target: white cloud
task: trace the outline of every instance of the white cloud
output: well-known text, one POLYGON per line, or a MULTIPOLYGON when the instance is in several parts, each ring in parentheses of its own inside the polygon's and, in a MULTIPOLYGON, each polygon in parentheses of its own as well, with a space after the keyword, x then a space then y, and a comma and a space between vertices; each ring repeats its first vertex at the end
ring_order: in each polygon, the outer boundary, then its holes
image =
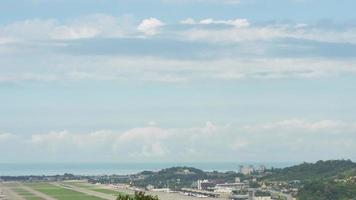
POLYGON ((259 124, 244 127, 245 130, 252 131, 258 131, 277 130, 292 131, 296 131, 300 130, 302 133, 309 132, 323 133, 324 132, 333 133, 338 132, 351 133, 356 132, 356 123, 349 123, 341 121, 329 120, 314 121, 310 121, 303 119, 289 119, 287 120, 279 121, 275 122, 259 124))
POLYGON ((225 20, 216 20, 209 18, 200 21, 199 24, 225 24, 234 26, 233 28, 227 29, 211 29, 197 28, 187 29, 179 33, 182 38, 186 38, 192 41, 201 41, 217 43, 224 43, 254 41, 265 40, 269 40, 281 38, 288 38, 303 39, 322 42, 343 43, 351 43, 356 44, 356 29, 352 28, 347 28, 349 29, 341 31, 335 30, 327 30, 320 28, 315 28, 302 24, 292 25, 294 24, 275 24, 260 26, 251 26, 247 19, 225 20))
POLYGON ((4 35, 8 37, 25 40, 23 39, 34 39, 38 40, 43 39, 41 40, 46 39, 49 37, 49 33, 54 29, 57 23, 57 21, 53 19, 45 19, 47 20, 39 19, 29 19, 22 21, 14 22, 10 24, 0 27, 0 35, 4 35))
POLYGON ((180 21, 180 24, 184 24, 193 25, 197 23, 194 19, 190 18, 186 18, 186 19, 180 21))
POLYGON ((54 74, 47 74, 29 73, 24 73, 20 74, 11 74, 1 75, 0 73, 0 82, 16 82, 27 81, 50 82, 60 80, 60 79, 61 78, 54 74))
MULTIPOLYGON (((136 57, 102 56, 79 57, 65 56, 51 58, 47 57, 46 67, 52 67, 57 69, 56 73, 25 72, 17 71, 4 73, 0 74, 0 82, 8 82, 12 83, 21 82, 49 82, 94 80, 107 81, 133 80, 150 82, 183 83, 202 79, 223 80, 270 79, 311 79, 327 77, 336 77, 348 74, 356 74, 356 62, 352 59, 324 59, 302 58, 255 58, 249 59, 235 58, 231 58, 211 60, 180 60, 149 57, 141 57, 138 60, 136 57), (58 64, 58 60, 64 61, 58 64), (144 75, 141 71, 145 71, 144 75)), ((8 65, 0 60, 0 65, 6 66, 8 65)), ((13 66, 10 70, 17 68, 13 66)))
POLYGON ((222 24, 229 25, 233 26, 237 28, 247 27, 251 25, 247 19, 242 19, 226 20, 215 20, 211 18, 206 18, 208 19, 204 19, 199 22, 201 24, 207 24, 205 25, 212 24, 222 24))
POLYGON ((224 20, 217 20, 210 18, 203 19, 199 21, 197 21, 192 18, 187 18, 185 19, 180 21, 179 23, 182 24, 193 25, 200 24, 204 25, 217 24, 221 24, 233 26, 237 28, 249 27, 250 26, 250 22, 246 19, 242 19, 224 20))
POLYGON ((16 42, 16 39, 15 39, 8 37, 2 37, 4 38, 0 37, 0 45, 10 44, 16 42))
POLYGON ((60 27, 56 27, 51 34, 51 37, 54 39, 75 39, 88 38, 95 37, 99 32, 98 30, 92 27, 74 27, 62 26, 58 26, 60 27))
POLYGON ((183 128, 164 128, 156 126, 148 126, 130 129, 125 131, 103 130, 86 133, 74 133, 67 131, 51 132, 44 134, 33 134, 29 139, 25 136, 8 134, 0 134, 0 142, 16 137, 16 143, 22 145, 8 145, 7 150, 12 147, 30 149, 33 155, 44 160, 54 157, 66 159, 67 153, 73 159, 82 161, 88 159, 98 158, 100 160, 115 160, 115 158, 138 161, 155 158, 163 160, 180 160, 191 161, 197 158, 207 161, 212 158, 219 160, 236 160, 237 156, 241 162, 254 160, 269 161, 279 160, 279 161, 324 159, 341 158, 337 156, 348 156, 354 159, 356 132, 356 123, 334 120, 324 120, 312 121, 304 119, 288 119, 274 122, 259 123, 251 125, 225 125, 221 126, 209 121, 203 126, 183 128), (325 150, 335 153, 325 155, 325 150), (305 157, 307 151, 313 152, 305 157), (296 156, 292 159, 290 155, 296 156))
MULTIPOLYGON (((92 156, 104 153, 112 157, 119 156, 123 158, 131 159, 159 157, 165 158, 174 157, 175 152, 179 151, 182 152, 189 151, 194 142, 201 141, 209 142, 211 137, 217 137, 215 133, 225 129, 224 127, 219 127, 211 122, 206 122, 206 125, 202 127, 182 128, 161 128, 156 125, 130 129, 126 131, 103 130, 87 133, 74 133, 67 131, 55 131, 43 134, 34 134, 28 139, 25 137, 21 137, 19 142, 24 142, 29 148, 38 150, 38 153, 48 153, 52 155, 59 154, 63 152, 74 152, 74 154, 85 156, 90 153, 92 156)), ((5 136, 0 135, 0 139, 5 136)))
MULTIPOLYGON (((293 57, 284 56, 283 54, 268 56, 271 47, 262 42, 288 37, 293 38, 332 42, 356 42, 356 30, 352 28, 336 31, 330 29, 326 30, 310 25, 306 26, 302 24, 280 24, 258 25, 251 24, 245 19, 217 20, 209 18, 199 21, 189 18, 180 22, 193 25, 179 29, 159 29, 165 24, 156 18, 145 19, 138 27, 128 19, 104 15, 92 15, 62 22, 52 19, 35 19, 16 22, 0 27, 0 82, 9 82, 14 83, 24 81, 31 82, 77 81, 95 80, 104 81, 131 80, 148 81, 172 83, 180 83, 204 79, 229 80, 256 79, 285 79, 289 78, 306 79, 341 76, 356 73, 356 63, 354 58, 342 59, 329 57, 322 58, 305 55, 293 57), (123 40, 132 37, 138 38, 144 35, 155 35, 161 31, 166 33, 162 43, 169 42, 167 50, 169 55, 166 55, 165 49, 158 47, 160 52, 149 53, 142 55, 140 47, 135 42, 138 53, 121 54, 116 52, 114 47, 103 43, 103 51, 93 52, 89 49, 90 56, 63 48, 71 45, 77 47, 81 44, 69 40, 84 38, 100 39, 107 38, 119 38, 123 40), (191 46, 197 45, 198 49, 193 51, 191 55, 174 46, 182 41, 191 46), (225 24, 232 27, 206 27, 198 24, 225 24), (233 46, 232 43, 238 43, 238 47, 233 46), (221 50, 225 44, 227 49, 221 50), (142 33, 137 32, 138 28, 142 33), (213 47, 217 47, 216 52, 213 47)), ((155 50, 156 46, 152 45, 151 49, 155 50)), ((283 43, 277 48, 283 48, 283 43)), ((312 48, 307 49, 313 52, 312 48)))
POLYGON ((0 142, 2 142, 15 138, 15 135, 14 134, 6 133, 0 133, 0 142))
POLYGON ((159 20, 155 18, 147 18, 149 19, 145 19, 138 25, 137 29, 147 35, 155 35, 159 33, 159 28, 165 25, 164 23, 159 20))
POLYGON ((120 135, 119 140, 121 142, 125 142, 123 143, 129 142, 133 142, 137 140, 154 141, 158 141, 164 139, 166 139, 169 134, 167 131, 157 127, 153 127, 149 126, 150 127, 138 128, 132 129, 128 131, 127 131, 120 135))
POLYGON ((40 41, 53 40, 68 40, 99 37, 123 37, 132 34, 134 37, 134 27, 129 23, 131 23, 129 18, 125 16, 119 18, 108 15, 100 14, 93 14, 95 15, 90 15, 65 21, 61 21, 54 19, 29 19, 8 24, 2 27, 0 25, 0 38, 12 38, 10 39, 24 42, 28 42, 32 40, 40 41))
MULTIPOLYGON (((31 40, 44 41, 54 39, 63 39, 61 40, 73 39, 103 37, 105 38, 139 37, 137 30, 147 35, 155 35, 159 33, 161 27, 166 24, 154 17, 145 19, 137 26, 129 16, 116 17, 102 14, 95 14, 65 21, 61 21, 54 19, 30 19, 14 22, 6 25, 0 26, 0 44, 8 43, 11 41, 18 41, 27 42, 31 40)), ((262 25, 253 25, 246 19, 235 19, 219 20, 211 18, 207 18, 200 21, 192 18, 187 18, 178 23, 192 25, 183 30, 177 30, 169 33, 178 40, 183 40, 188 39, 209 42, 237 42, 259 40, 266 40, 278 38, 292 38, 312 40, 324 42, 333 42, 356 43, 356 31, 354 27, 348 27, 341 30, 336 29, 326 29, 316 25, 301 23, 288 23, 282 24, 274 23, 262 25), (224 28, 210 29, 206 29, 200 26, 199 27, 193 26, 200 24, 223 24, 233 26, 229 29, 224 28)))

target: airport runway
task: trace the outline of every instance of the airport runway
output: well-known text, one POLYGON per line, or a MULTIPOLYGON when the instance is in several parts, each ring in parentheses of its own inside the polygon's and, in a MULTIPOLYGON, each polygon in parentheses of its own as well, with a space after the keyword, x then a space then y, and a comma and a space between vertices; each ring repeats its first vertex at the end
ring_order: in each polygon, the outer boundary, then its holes
POLYGON ((0 200, 25 200, 25 199, 16 193, 11 190, 12 186, 7 184, 0 183, 0 191, 1 197, 0 195, 0 200))

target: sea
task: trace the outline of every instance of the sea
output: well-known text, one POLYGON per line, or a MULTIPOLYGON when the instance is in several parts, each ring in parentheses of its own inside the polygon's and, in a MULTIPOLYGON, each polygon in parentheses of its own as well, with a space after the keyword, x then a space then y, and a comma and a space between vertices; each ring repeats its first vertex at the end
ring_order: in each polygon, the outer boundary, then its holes
POLYGON ((218 171, 222 172, 231 171, 238 171, 241 165, 248 166, 250 165, 257 166, 263 165, 268 168, 282 168, 294 165, 299 163, 285 162, 266 163, 256 162, 185 162, 181 163, 169 162, 158 162, 156 163, 0 163, 0 176, 21 176, 34 175, 38 176, 45 175, 62 175, 66 173, 69 173, 77 175, 123 175, 134 174, 145 170, 152 171, 158 171, 166 168, 180 166, 193 167, 207 171, 218 171))

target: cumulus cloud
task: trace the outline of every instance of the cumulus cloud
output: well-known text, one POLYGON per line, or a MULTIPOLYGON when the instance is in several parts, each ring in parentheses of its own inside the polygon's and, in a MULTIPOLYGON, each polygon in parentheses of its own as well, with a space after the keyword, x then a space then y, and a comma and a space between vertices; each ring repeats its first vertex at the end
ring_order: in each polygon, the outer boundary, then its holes
POLYGON ((145 19, 138 25, 137 29, 147 35, 155 35, 159 33, 159 28, 165 25, 164 23, 159 20, 155 18, 147 18, 149 19, 145 19))
POLYGON ((14 22, 0 27, 0 39, 2 35, 6 38, 11 38, 20 42, 28 42, 32 40, 40 41, 55 40, 69 40, 90 38, 99 37, 123 37, 133 33, 133 26, 128 23, 129 19, 124 16, 120 17, 120 18, 102 14, 93 14, 95 15, 90 15, 65 21, 60 21, 56 19, 30 19, 14 22))
POLYGON ((238 28, 247 27, 251 25, 247 19, 242 19, 226 20, 215 20, 211 18, 207 18, 200 21, 199 24, 203 24, 207 25, 212 24, 221 24, 230 25, 238 28))
POLYGON ((194 19, 190 18, 186 18, 186 19, 180 21, 180 24, 184 24, 193 25, 197 23, 194 19))
POLYGON ((300 130, 303 132, 321 132, 325 131, 330 132, 356 132, 356 123, 348 123, 341 121, 330 120, 312 121, 308 121, 304 119, 290 119, 286 120, 280 121, 275 122, 260 124, 249 126, 244 127, 245 130, 254 131, 259 131, 274 130, 278 129, 287 131, 290 130, 294 131, 296 130, 300 130))
MULTIPOLYGON (((185 152, 190 150, 192 144, 198 141, 204 141, 208 142, 213 137, 217 136, 211 134, 225 129, 216 125, 211 122, 207 122, 205 126, 188 128, 162 128, 150 125, 149 126, 130 129, 125 131, 102 130, 86 133, 75 133, 68 131, 53 131, 48 133, 38 134, 33 134, 28 138, 18 135, 19 138, 18 143, 23 143, 25 148, 29 148, 38 154, 50 154, 43 157, 56 155, 61 156, 62 153, 72 152, 73 156, 82 156, 86 158, 89 156, 96 156, 102 154, 108 155, 112 158, 117 157, 133 160, 141 158, 146 159, 154 157, 166 159, 175 155, 177 151, 183 153, 179 156, 185 156, 185 152)), ((0 134, 0 140, 4 140, 15 136, 8 134, 0 134)))
POLYGON ((17 143, 22 143, 15 148, 24 148, 31 149, 36 154, 41 154, 44 160, 52 156, 60 157, 69 152, 76 159, 88 159, 105 155, 102 159, 111 159, 118 158, 128 160, 143 160, 153 158, 164 160, 182 160, 191 161, 197 158, 208 161, 211 157, 224 160, 240 160, 250 161, 263 160, 262 155, 267 161, 280 160, 288 161, 301 159, 305 160, 341 158, 337 156, 348 156, 354 159, 356 133, 356 123, 334 120, 324 120, 314 121, 303 119, 289 119, 273 122, 260 123, 249 125, 218 125, 210 121, 203 126, 183 128, 164 128, 156 126, 148 126, 130 129, 125 131, 103 130, 86 133, 75 133, 68 131, 51 132, 42 134, 33 134, 29 139, 24 136, 8 134, 0 134, 0 142, 12 137, 17 137, 17 143), (335 152, 329 155, 325 155, 326 150, 335 152), (312 151, 309 156, 305 157, 307 151, 312 151), (292 159, 290 155, 296 155, 292 159))
POLYGON ((302 23, 267 23, 263 24, 251 23, 246 19, 232 19, 222 20, 210 18, 199 20, 188 18, 179 23, 190 25, 184 26, 172 24, 163 29, 164 23, 156 18, 145 19, 139 24, 123 17, 116 17, 98 14, 62 21, 54 19, 34 19, 15 22, 0 27, 0 66, 0 83, 35 82, 73 81, 86 81, 90 80, 109 81, 126 80, 174 83, 180 83, 204 79, 217 80, 272 79, 305 79, 335 77, 356 73, 356 63, 354 57, 356 38, 354 28, 347 26, 340 30, 328 29, 311 24, 306 25, 302 23), (336 49, 331 53, 329 49, 336 49), (156 37, 143 37, 152 35, 156 37), (164 37, 159 34, 164 32, 164 37), (21 56, 22 60, 16 59, 21 56))
POLYGON ((210 18, 203 19, 199 21, 194 20, 196 19, 191 18, 187 18, 185 19, 180 21, 180 24, 193 25, 202 24, 200 25, 205 25, 220 24, 233 26, 237 28, 241 28, 250 26, 250 22, 246 19, 242 19, 224 20, 217 20, 210 18))
POLYGON ((356 150, 354 146, 356 144, 354 141, 356 129, 355 122, 347 122, 335 120, 324 120, 314 121, 303 119, 290 119, 286 120, 243 126, 240 130, 246 134, 240 136, 235 139, 235 143, 233 143, 232 148, 238 152, 244 152, 249 155, 254 156, 253 154, 264 154, 271 159, 284 160, 300 160, 298 161, 325 159, 352 157, 352 153, 356 150), (266 152, 274 152, 273 155, 266 154, 266 152), (329 154, 325 156, 325 152, 329 152, 329 154), (349 142, 351 138, 353 142, 349 142))
POLYGON ((202 20, 197 24, 224 24, 233 26, 233 28, 227 29, 208 29, 200 28, 188 29, 181 32, 182 36, 191 40, 211 42, 221 43, 232 42, 240 43, 246 41, 254 41, 269 40, 287 38, 302 39, 322 42, 345 43, 356 43, 355 30, 354 28, 349 28, 346 30, 341 31, 335 30, 328 30, 318 27, 308 26, 304 24, 272 24, 253 26, 246 19, 226 20, 216 20, 209 18, 202 20))

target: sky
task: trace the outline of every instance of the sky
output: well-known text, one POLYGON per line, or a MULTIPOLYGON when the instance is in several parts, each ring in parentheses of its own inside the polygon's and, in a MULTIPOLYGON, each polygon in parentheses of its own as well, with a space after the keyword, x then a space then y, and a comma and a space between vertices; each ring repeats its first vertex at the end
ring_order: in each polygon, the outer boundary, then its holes
POLYGON ((356 17, 355 0, 126 0, 1 0, 0 5, 0 163, 25 162, 31 163, 86 162, 311 162, 323 159, 356 159, 356 17))

